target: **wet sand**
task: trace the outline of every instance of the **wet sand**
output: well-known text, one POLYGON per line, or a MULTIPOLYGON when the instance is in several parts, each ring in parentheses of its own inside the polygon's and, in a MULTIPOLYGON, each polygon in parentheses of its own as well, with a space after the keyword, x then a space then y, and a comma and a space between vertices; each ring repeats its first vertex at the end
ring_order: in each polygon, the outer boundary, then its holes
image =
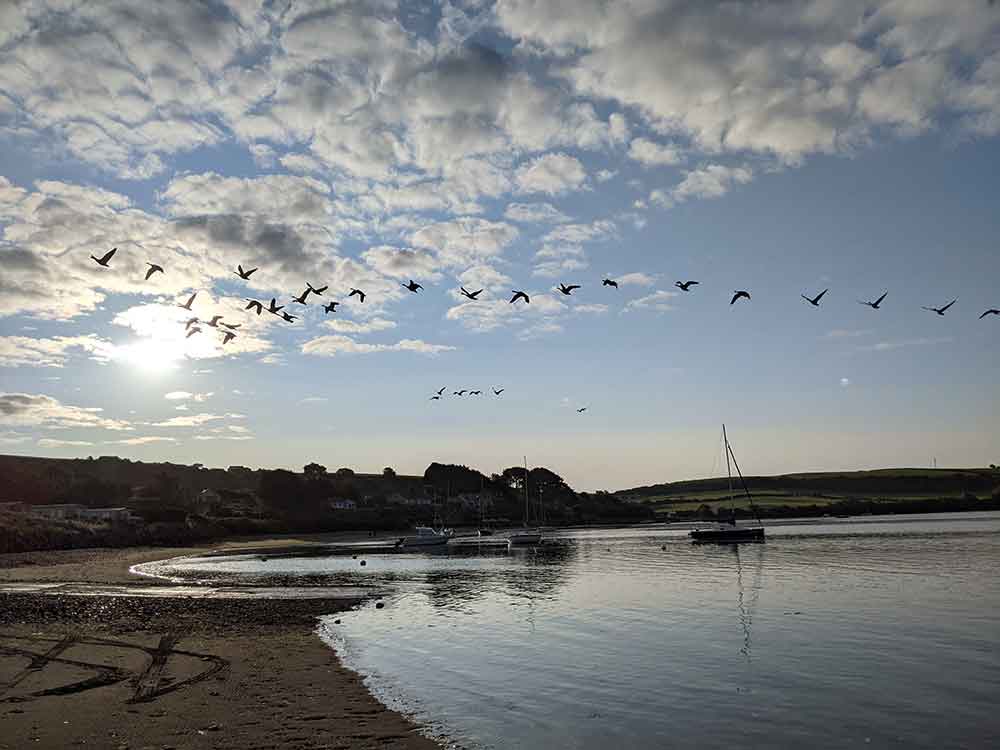
MULTIPOLYGON (((118 596, 23 593, 0 593, 0 749, 94 747, 136 750, 158 748, 410 748, 421 750, 439 746, 421 735, 412 723, 381 705, 365 689, 359 676, 340 665, 333 651, 315 634, 316 616, 346 609, 360 600, 342 590, 329 598, 290 599, 118 596)), ((136 579, 127 568, 139 562, 205 551, 201 549, 135 549, 50 552, 0 558, 0 582, 80 582, 163 586, 162 581, 136 579)))

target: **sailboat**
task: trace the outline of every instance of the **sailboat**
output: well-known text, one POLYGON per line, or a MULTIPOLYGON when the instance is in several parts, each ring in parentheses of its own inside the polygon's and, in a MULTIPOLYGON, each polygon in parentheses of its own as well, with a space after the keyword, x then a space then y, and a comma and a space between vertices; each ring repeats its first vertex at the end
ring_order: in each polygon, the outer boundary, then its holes
POLYGON ((742 475, 727 436, 725 425, 723 425, 723 437, 725 448, 729 492, 730 508, 732 512, 732 516, 724 521, 719 521, 716 527, 691 530, 690 535, 691 539, 698 542, 736 543, 746 541, 762 541, 764 537, 764 529, 757 514, 753 501, 742 475), (751 509, 754 513, 756 520, 756 525, 738 527, 733 506, 732 466, 735 466, 751 509))
POLYGON ((524 465, 525 471, 523 484, 525 505, 524 516, 524 525, 521 530, 513 531, 507 537, 510 545, 539 545, 542 541, 542 535, 539 529, 528 529, 529 512, 528 475, 526 456, 524 465))

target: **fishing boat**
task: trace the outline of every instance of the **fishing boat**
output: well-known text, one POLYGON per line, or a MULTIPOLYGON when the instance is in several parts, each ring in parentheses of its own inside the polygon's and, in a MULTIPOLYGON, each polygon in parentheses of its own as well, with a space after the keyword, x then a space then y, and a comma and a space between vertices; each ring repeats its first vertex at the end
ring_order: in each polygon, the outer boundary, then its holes
POLYGON ((452 536, 451 530, 447 529, 437 530, 431 527, 423 526, 419 526, 414 528, 415 533, 401 538, 396 542, 396 547, 404 549, 411 548, 435 547, 446 545, 452 536))
POLYGON ((695 529, 690 532, 690 538, 696 542, 735 543, 754 541, 763 541, 765 536, 764 528, 761 523, 754 504, 733 452, 727 436, 725 425, 723 425, 723 440, 725 448, 731 516, 727 519, 721 520, 713 527, 695 529), (756 520, 756 525, 738 526, 735 514, 733 490, 731 470, 735 467, 752 511, 756 520))
POLYGON ((507 536, 509 545, 514 546, 528 546, 541 544, 543 539, 542 532, 538 529, 528 528, 529 516, 528 471, 526 457, 525 458, 524 466, 525 470, 523 486, 525 504, 524 515, 524 524, 523 528, 511 531, 507 536))

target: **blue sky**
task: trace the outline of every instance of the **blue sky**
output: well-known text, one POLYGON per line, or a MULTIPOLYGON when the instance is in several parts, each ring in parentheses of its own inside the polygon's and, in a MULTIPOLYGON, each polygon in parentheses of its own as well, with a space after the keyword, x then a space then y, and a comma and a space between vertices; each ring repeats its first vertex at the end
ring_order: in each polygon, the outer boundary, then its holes
POLYGON ((432 460, 457 461, 490 471, 528 461, 552 467, 580 489, 612 488, 705 475, 714 468, 720 422, 726 421, 745 470, 754 473, 912 465, 980 465, 997 460, 999 316, 978 317, 999 304, 996 199, 1000 145, 1000 10, 986 3, 771 3, 481 2, 425 4, 222 1, 209 3, 6 4, 0 11, 0 451, 61 456, 117 454, 147 460, 297 467, 313 459, 332 467, 419 472, 432 460), (193 315, 241 325, 229 345, 210 327, 186 340, 179 303, 197 290, 193 315), (244 299, 276 296, 301 317, 293 323, 244 311, 244 299), (330 288, 304 308, 289 302, 308 281, 330 288), (531 304, 508 305, 512 288, 529 291, 531 304), (261 269, 246 283, 233 273, 237 264, 261 269), (920 308, 959 301, 943 318, 920 308), (890 292, 878 312, 856 303, 890 292), (553 291, 559 282, 582 284, 570 298, 553 291), (89 259, 118 246, 108 269, 89 259), (462 285, 486 291, 473 303, 458 294, 462 285), (799 298, 831 289, 815 310, 799 298), (748 289, 753 300, 728 305, 734 289, 748 289), (689 294, 674 288, 677 279, 700 280, 689 294), (364 305, 346 296, 353 286, 368 292, 364 305), (166 268, 146 283, 146 261, 166 268), (331 299, 344 303, 328 316, 318 304, 331 299), (425 286, 416 296, 401 286, 412 278, 425 286), (449 395, 462 388, 484 390, 483 397, 449 395))

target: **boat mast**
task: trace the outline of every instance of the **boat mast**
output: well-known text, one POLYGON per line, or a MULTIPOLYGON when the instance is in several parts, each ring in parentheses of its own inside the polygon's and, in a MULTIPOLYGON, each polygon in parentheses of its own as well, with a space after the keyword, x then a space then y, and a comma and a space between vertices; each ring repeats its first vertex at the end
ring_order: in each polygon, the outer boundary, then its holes
POLYGON ((733 505, 733 495, 731 471, 730 458, 730 449, 726 432, 725 424, 723 422, 724 449, 726 458, 730 509, 735 519, 735 511, 733 505))
POLYGON ((523 487, 524 493, 525 508, 524 515, 524 526, 527 527, 529 518, 529 505, 528 482, 528 471, 526 459, 524 455, 524 471, 525 471, 523 487))
POLYGON ((739 467, 731 448, 727 443, 728 452, 732 457, 732 461, 737 471, 752 512, 753 512, 758 524, 761 523, 760 518, 745 480, 739 467))

